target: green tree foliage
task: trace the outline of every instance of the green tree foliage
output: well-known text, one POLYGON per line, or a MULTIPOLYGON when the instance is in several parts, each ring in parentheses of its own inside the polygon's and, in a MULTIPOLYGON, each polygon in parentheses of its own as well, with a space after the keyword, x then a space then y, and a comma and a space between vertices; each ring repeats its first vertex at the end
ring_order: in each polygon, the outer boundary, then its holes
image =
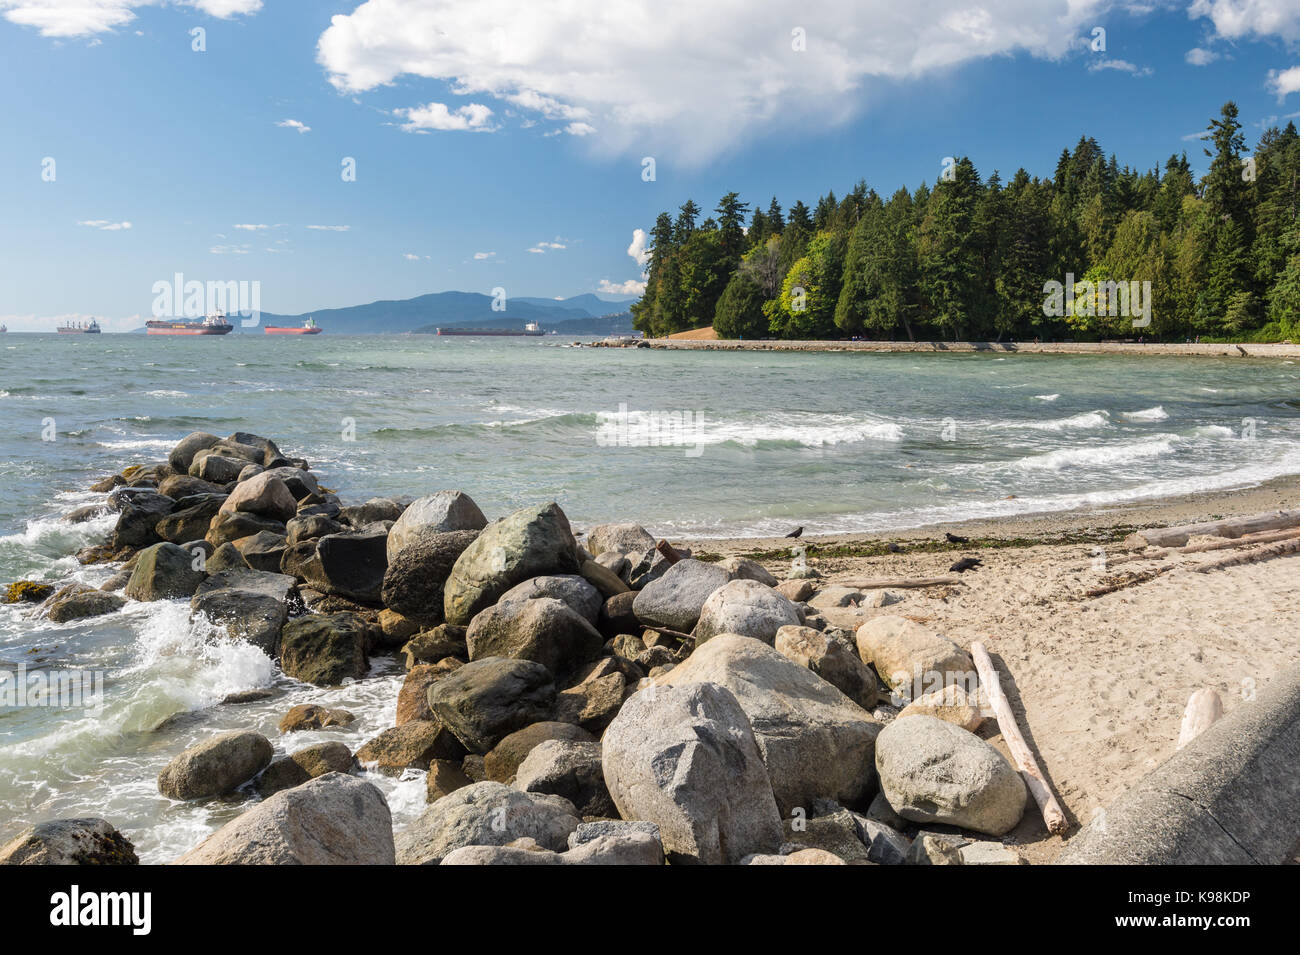
POLYGON ((1146 337, 1150 340, 1208 336, 1263 340, 1300 336, 1300 135, 1294 125, 1266 130, 1249 154, 1235 104, 1229 101, 1208 125, 1205 140, 1209 171, 1198 180, 1185 154, 1172 154, 1161 166, 1145 170, 1122 165, 1088 135, 1061 151, 1051 178, 1035 178, 1021 168, 1005 185, 995 171, 984 180, 965 157, 935 184, 897 190, 886 203, 861 180, 840 198, 829 190, 814 203, 750 205, 732 191, 721 197, 709 216, 693 201, 659 215, 652 230, 645 295, 633 306, 634 324, 651 336, 714 324, 721 335, 740 337, 966 339, 1146 337), (1151 325, 1134 326, 1132 315, 1109 315, 1113 292, 1149 282, 1151 325), (1049 282, 1064 286, 1069 275, 1089 294, 1052 311, 1049 282))

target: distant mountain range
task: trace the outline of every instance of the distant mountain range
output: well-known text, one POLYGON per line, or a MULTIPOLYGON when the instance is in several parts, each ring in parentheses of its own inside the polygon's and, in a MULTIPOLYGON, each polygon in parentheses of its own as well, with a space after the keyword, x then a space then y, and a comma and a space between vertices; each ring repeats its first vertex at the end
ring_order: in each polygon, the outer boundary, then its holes
POLYGON ((523 328, 527 322, 538 322, 545 331, 566 335, 604 335, 630 332, 632 328, 629 306, 635 299, 603 299, 589 293, 559 300, 535 297, 507 298, 505 311, 493 311, 493 296, 477 293, 449 291, 428 294, 405 300, 386 300, 339 308, 323 309, 297 315, 286 315, 262 312, 259 326, 246 328, 235 318, 231 318, 236 334, 262 334, 265 325, 297 326, 310 316, 328 334, 436 333, 436 327, 523 328))

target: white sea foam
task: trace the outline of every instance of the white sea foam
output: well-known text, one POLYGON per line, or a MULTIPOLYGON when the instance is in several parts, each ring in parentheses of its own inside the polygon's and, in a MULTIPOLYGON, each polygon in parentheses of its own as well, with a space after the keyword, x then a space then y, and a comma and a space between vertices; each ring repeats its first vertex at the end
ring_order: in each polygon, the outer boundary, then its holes
MULTIPOLYGON (((714 420, 705 412, 697 418, 693 412, 690 421, 683 420, 681 432, 689 443, 703 445, 738 444, 750 448, 764 442, 777 443, 795 443, 809 447, 830 446, 868 441, 899 442, 904 439, 904 430, 898 423, 877 418, 851 415, 786 413, 771 415, 767 421, 714 420)), ((672 411, 629 410, 626 414, 628 430, 639 433, 651 425, 653 413, 662 417, 672 411)), ((599 412, 596 416, 601 427, 608 428, 618 423, 619 415, 615 412, 599 412)))
POLYGON ((1013 466, 1027 470, 1063 470, 1069 468, 1107 468, 1164 455, 1173 451, 1174 435, 1162 435, 1155 439, 1145 441, 1117 444, 1067 448, 1019 459, 1013 466))
POLYGON ((1169 416, 1164 410, 1162 406, 1156 406, 1151 408, 1130 412, 1123 412, 1124 417, 1132 420, 1153 421, 1167 420, 1169 416))
POLYGON ((1027 422, 1022 424, 1016 423, 1008 423, 1003 427, 1015 427, 1022 426, 1037 430, 1054 431, 1103 428, 1109 425, 1109 414, 1104 410, 1098 410, 1068 417, 1043 421, 1027 422))
POLYGON ((1036 399, 1049 402, 1057 400, 1060 396, 1059 394, 1045 394, 1032 396, 1036 399))

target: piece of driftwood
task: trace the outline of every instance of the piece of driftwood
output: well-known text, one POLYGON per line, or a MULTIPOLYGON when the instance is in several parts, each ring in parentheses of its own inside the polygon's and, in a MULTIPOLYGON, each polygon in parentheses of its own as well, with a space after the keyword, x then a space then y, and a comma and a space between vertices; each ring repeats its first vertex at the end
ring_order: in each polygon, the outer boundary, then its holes
POLYGON ((1162 528, 1153 528, 1137 531, 1124 540, 1125 545, 1132 547, 1154 546, 1165 547, 1186 547, 1191 536, 1209 536, 1229 538, 1239 538, 1249 534, 1300 526, 1300 510, 1268 512, 1245 517, 1162 528))
POLYGON ((1180 750, 1216 721, 1223 716, 1223 706, 1219 695, 1213 688, 1201 688, 1192 693, 1185 709, 1176 748, 1180 750))
POLYGON ((1056 834, 1062 833, 1069 827, 1064 812, 1043 776, 1034 756, 1021 734, 1008 700, 1001 689, 999 676, 983 644, 977 640, 971 644, 971 653, 980 681, 996 717, 1000 731, 1031 793, 1039 806, 1049 832, 1056 834))
POLYGON ((863 578, 836 582, 841 585, 862 590, 891 588, 906 589, 911 589, 960 584, 966 583, 959 577, 952 576, 925 578, 895 577, 863 578))
POLYGON ((1233 566, 1255 563, 1300 552, 1300 539, 1292 539, 1269 545, 1242 553, 1220 558, 1192 568, 1199 573, 1204 573, 1233 566))
POLYGON ((1090 598, 1099 597, 1150 581, 1174 568, 1172 564, 1147 571, 1143 571, 1125 579, 1091 589, 1085 592, 1084 596, 1090 598))
POLYGON ((1176 548, 1125 554, 1106 558, 1107 568, 1137 561, 1154 561, 1163 560, 1172 555, 1203 553, 1228 549, 1235 549, 1260 544, 1300 538, 1300 527, 1281 530, 1255 533, 1235 539, 1227 539, 1203 542, 1176 548))
POLYGON ((656 549, 670 564, 674 564, 678 562, 682 559, 682 555, 674 549, 670 543, 665 539, 661 539, 656 545, 656 549))

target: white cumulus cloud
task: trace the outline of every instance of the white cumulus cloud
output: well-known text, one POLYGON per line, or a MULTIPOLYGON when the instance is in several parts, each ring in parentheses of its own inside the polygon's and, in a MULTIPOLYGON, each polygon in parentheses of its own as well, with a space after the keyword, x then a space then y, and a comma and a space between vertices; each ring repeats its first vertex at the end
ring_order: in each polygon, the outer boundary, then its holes
MULTIPOLYGON (((0 0, 0 9, 5 19, 17 25, 35 28, 45 37, 76 37, 111 31, 135 20, 135 9, 155 4, 159 0, 0 0)), ((205 14, 222 19, 255 13, 262 8, 262 0, 173 0, 174 5, 194 8, 205 14)))
POLYGON ((1268 75, 1267 86, 1281 100, 1291 93, 1300 91, 1300 66, 1282 70, 1271 70, 1268 75))
POLYGON ((1058 59, 1077 49, 1078 31, 1119 0, 982 0, 917 0, 903 5, 894 0, 810 0, 795 7, 775 0, 573 0, 551 4, 521 4, 514 0, 367 0, 347 14, 336 15, 318 40, 317 57, 336 89, 354 94, 393 84, 404 75, 445 81, 458 96, 492 97, 531 120, 552 120, 606 152, 667 148, 677 161, 700 163, 756 135, 797 124, 804 130, 848 120, 891 84, 978 59, 1021 52, 1058 59), (794 30, 802 30, 807 42, 801 48, 794 30))
POLYGON ((621 283, 614 283, 607 279, 601 279, 596 290, 602 293, 623 296, 639 296, 645 293, 646 284, 645 280, 628 280, 621 283))
POLYGON ((431 102, 423 106, 396 110, 395 114, 408 120, 401 128, 405 131, 423 133, 433 131, 470 131, 489 132, 494 130, 489 121, 494 113, 491 109, 481 104, 473 103, 451 110, 445 103, 431 102))
POLYGON ((1189 64, 1195 66, 1205 66, 1219 59, 1219 54, 1213 51, 1199 47, 1189 49, 1185 55, 1185 61, 1189 64))
POLYGON ((627 250, 627 254, 633 258, 643 269, 650 260, 650 254, 647 248, 648 236, 645 230, 638 228, 633 231, 632 241, 627 250))
POLYGON ((295 119, 285 119, 275 124, 280 127, 295 129, 300 133, 308 133, 312 128, 295 119))

